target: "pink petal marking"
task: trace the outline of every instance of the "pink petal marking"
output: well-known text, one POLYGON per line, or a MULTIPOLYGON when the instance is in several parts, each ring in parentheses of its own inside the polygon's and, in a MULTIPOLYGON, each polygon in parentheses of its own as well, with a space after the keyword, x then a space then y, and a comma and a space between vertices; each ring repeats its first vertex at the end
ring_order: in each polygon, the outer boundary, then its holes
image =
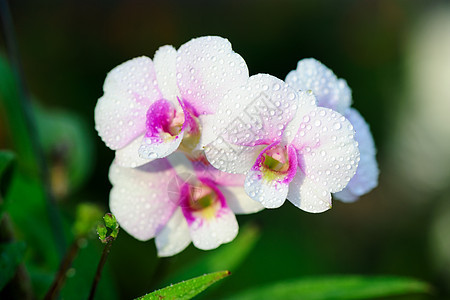
POLYGON ((214 202, 210 205, 215 205, 219 204, 219 206, 214 213, 214 218, 220 218, 223 209, 228 209, 225 198, 222 193, 217 187, 215 183, 211 180, 207 178, 198 178, 200 185, 196 186, 188 184, 183 185, 181 189, 180 201, 180 205, 184 216, 190 226, 196 219, 200 219, 201 225, 203 221, 201 214, 196 214, 203 209, 195 209, 192 202, 198 200, 193 198, 202 196, 206 195, 205 190, 206 192, 209 190, 213 192, 215 196, 214 202))
POLYGON ((171 128, 172 122, 177 115, 176 110, 170 102, 164 99, 162 99, 157 101, 151 105, 147 112, 147 117, 146 126, 147 130, 146 137, 150 139, 155 142, 162 142, 161 133, 163 132, 172 135, 171 128))
POLYGON ((297 171, 298 162, 296 150, 293 145, 284 146, 280 146, 280 141, 276 141, 266 147, 258 156, 255 163, 252 168, 253 171, 259 171, 262 173, 260 175, 262 179, 264 173, 270 172, 274 177, 273 179, 277 180, 282 183, 286 184, 292 181, 297 171), (273 170, 269 168, 265 165, 265 161, 269 158, 267 156, 276 159, 282 163, 288 166, 287 170, 279 171, 273 170), (283 157, 283 152, 286 152, 287 157, 283 157))

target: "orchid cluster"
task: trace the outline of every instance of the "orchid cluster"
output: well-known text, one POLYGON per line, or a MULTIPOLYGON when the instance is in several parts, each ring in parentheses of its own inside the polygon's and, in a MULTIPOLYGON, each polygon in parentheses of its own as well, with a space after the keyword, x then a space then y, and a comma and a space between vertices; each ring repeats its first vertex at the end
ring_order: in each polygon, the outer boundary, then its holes
POLYGON ((170 256, 180 252, 192 242, 199 249, 210 250, 233 240, 239 231, 235 214, 255 213, 263 209, 280 207, 286 199, 304 211, 318 213, 331 209, 331 194, 343 201, 354 201, 377 185, 378 175, 374 143, 368 125, 357 111, 351 107, 351 92, 345 80, 337 78, 332 71, 314 59, 305 59, 298 62, 297 69, 290 72, 284 81, 267 74, 250 75, 244 59, 233 51, 230 42, 222 37, 207 36, 194 39, 184 44, 177 50, 171 46, 162 46, 155 54, 153 60, 147 57, 138 57, 119 65, 108 74, 104 84, 104 94, 98 101, 95 111, 96 128, 104 143, 116 153, 108 175, 113 186, 110 196, 110 208, 123 229, 136 238, 145 241, 154 237, 159 256, 170 256))

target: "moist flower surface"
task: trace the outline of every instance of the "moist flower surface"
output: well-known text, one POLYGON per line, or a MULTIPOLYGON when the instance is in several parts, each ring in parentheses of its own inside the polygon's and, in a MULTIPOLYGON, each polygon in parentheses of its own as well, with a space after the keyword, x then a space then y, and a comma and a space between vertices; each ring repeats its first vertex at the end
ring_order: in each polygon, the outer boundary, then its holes
POLYGON ((204 160, 190 161, 181 153, 176 153, 165 159, 159 159, 138 168, 128 168, 112 163, 109 176, 113 186, 110 197, 110 208, 123 228, 134 237, 140 240, 146 240, 156 237, 155 241, 159 256, 171 256, 181 251, 189 245, 191 240, 197 248, 205 250, 213 249, 224 243, 232 241, 238 233, 238 224, 235 217, 235 213, 240 214, 253 213, 263 209, 261 205, 247 196, 243 188, 244 176, 220 172, 209 165, 204 160))
POLYGON ((208 250, 233 240, 238 232, 238 225, 235 215, 257 212, 264 208, 277 208, 287 199, 302 210, 317 213, 331 208, 331 193, 342 200, 351 201, 375 187, 378 175, 373 140, 367 125, 358 112, 351 107, 351 93, 345 81, 336 77, 329 69, 313 59, 300 61, 297 70, 290 72, 285 82, 268 74, 249 75, 245 61, 233 51, 229 42, 221 37, 200 37, 187 42, 177 50, 171 46, 163 46, 155 54, 154 58, 140 57, 128 61, 113 69, 107 76, 104 86, 104 94, 98 101, 95 111, 96 129, 107 146, 117 151, 108 176, 113 186, 110 196, 110 207, 122 227, 135 238, 143 240, 154 238, 159 256, 171 256, 183 250, 192 242, 197 248, 208 250))
POLYGON ((353 126, 356 133, 354 139, 358 142, 358 146, 360 153, 360 160, 356 173, 345 188, 341 191, 334 194, 336 198, 346 202, 351 202, 356 200, 362 195, 367 193, 377 186, 379 172, 376 157, 376 150, 373 138, 368 125, 360 114, 356 109, 350 107, 352 103, 351 91, 345 80, 337 78, 333 72, 317 60, 311 58, 298 61, 297 69, 290 72, 286 77, 286 81, 289 85, 298 90, 311 90, 317 98, 318 106, 330 108, 344 115, 350 122, 353 126))
POLYGON ((132 59, 113 69, 108 75, 104 84, 104 94, 98 101, 95 111, 96 129, 107 146, 116 151, 116 163, 123 166, 136 167, 155 159, 165 157, 179 149, 191 154, 196 150, 201 139, 201 128, 208 125, 203 122, 204 116, 213 114, 218 104, 229 89, 244 84, 248 77, 248 70, 244 60, 232 50, 231 45, 225 38, 207 36, 191 40, 176 50, 171 46, 163 46, 155 54, 153 60, 145 56, 132 59))
POLYGON ((270 75, 261 74, 250 77, 245 85, 230 91, 225 97, 225 101, 221 102, 216 113, 217 122, 210 129, 218 134, 214 140, 211 133, 204 134, 212 139, 205 145, 206 155, 212 165, 225 172, 246 174, 245 189, 250 197, 260 202, 267 208, 275 208, 281 206, 287 197, 293 204, 306 211, 313 212, 323 212, 331 207, 331 193, 341 191, 347 184, 355 173, 359 158, 359 152, 354 137, 353 127, 345 117, 330 109, 316 106, 316 99, 312 93, 295 90, 284 82, 270 75))

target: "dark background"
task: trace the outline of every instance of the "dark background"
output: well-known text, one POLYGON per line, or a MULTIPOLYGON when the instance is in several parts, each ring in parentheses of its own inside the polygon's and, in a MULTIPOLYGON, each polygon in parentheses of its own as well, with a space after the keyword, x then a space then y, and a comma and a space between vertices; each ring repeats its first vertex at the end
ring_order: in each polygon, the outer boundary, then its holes
MULTIPOLYGON (((62 110, 76 116, 87 144, 74 147, 90 149, 85 158, 86 167, 79 184, 59 200, 59 205, 68 220, 74 219, 73 211, 79 202, 95 202, 106 212, 110 187, 107 174, 114 153, 103 144, 94 129, 93 112, 107 72, 117 65, 131 58, 142 55, 151 57, 160 46, 168 44, 178 47, 192 38, 207 35, 218 35, 229 39, 235 51, 245 58, 251 74, 268 73, 283 79, 301 58, 314 57, 329 67, 340 77, 345 78, 352 89, 354 105, 369 123, 376 142, 381 173, 379 187, 352 205, 334 201, 332 210, 317 215, 304 212, 287 203, 280 209, 263 211, 259 214, 239 217, 240 224, 255 224, 260 230, 260 238, 246 259, 220 287, 213 291, 214 295, 229 295, 246 288, 304 276, 335 274, 402 275, 430 281, 436 288, 436 295, 443 299, 449 296, 449 253, 447 253, 450 230, 448 226, 449 206, 449 172, 440 172, 447 176, 438 187, 421 179, 421 167, 410 168, 410 162, 422 159, 422 152, 415 152, 417 156, 402 153, 421 138, 413 129, 402 131, 404 117, 414 103, 411 87, 415 86, 414 57, 428 57, 418 52, 422 29, 445 11, 450 19, 448 1, 363 1, 359 0, 329 1, 105 1, 19 1, 10 2, 26 82, 35 100, 45 110, 62 110), (411 145, 402 141, 404 136, 413 140, 411 145)), ((158 260, 153 240, 139 243, 122 230, 113 247, 109 262, 110 288, 117 297, 125 299, 142 295, 160 286, 161 281, 190 263, 203 257, 206 253, 191 246, 173 258, 158 260)), ((13 133, 3 129, 0 139, 2 147, 9 147, 13 133)), ((443 38, 450 39, 450 29, 436 24, 443 38)), ((429 153, 442 146, 424 141, 429 153)), ((48 266, 43 286, 54 270, 54 266, 48 266)), ((433 120, 423 117, 424 124, 433 120)), ((0 51, 5 50, 3 38, 0 51)), ((438 140, 446 139, 438 133, 438 140)), ((411 113, 410 121, 417 117, 411 113)), ((435 168, 446 168, 446 164, 435 168)))

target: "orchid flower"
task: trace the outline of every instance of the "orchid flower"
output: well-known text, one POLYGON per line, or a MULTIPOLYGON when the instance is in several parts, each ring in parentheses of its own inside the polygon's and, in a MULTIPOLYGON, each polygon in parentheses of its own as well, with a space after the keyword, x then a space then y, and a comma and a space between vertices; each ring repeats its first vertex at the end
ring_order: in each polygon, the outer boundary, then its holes
POLYGON ((116 163, 123 166, 137 167, 157 158, 166 157, 178 149, 191 153, 197 149, 202 137, 201 133, 202 127, 207 126, 202 119, 206 116, 214 113, 217 106, 228 90, 245 83, 248 78, 248 70, 243 58, 233 51, 228 40, 218 37, 208 36, 190 40, 177 50, 170 46, 163 46, 155 54, 153 60, 144 56, 132 59, 116 67, 108 74, 104 84, 104 95, 99 99, 95 109, 95 118, 96 128, 100 136, 109 148, 116 150, 116 163))
POLYGON ((204 148, 207 159, 215 167, 222 171, 246 175, 244 188, 249 196, 267 208, 275 208, 281 206, 286 198, 299 208, 309 212, 323 212, 331 207, 331 194, 342 190, 354 175, 359 159, 359 153, 352 126, 348 120, 340 114, 330 109, 316 106, 316 99, 311 92, 297 91, 281 80, 266 74, 251 76, 245 85, 231 90, 219 105, 215 115, 216 121, 213 125, 205 130, 204 148))
POLYGON ((243 187, 245 176, 220 172, 208 164, 204 160, 190 161, 181 153, 175 153, 166 158, 156 160, 137 168, 131 168, 123 167, 115 163, 111 165, 109 176, 113 186, 110 196, 110 208, 122 228, 135 238, 144 241, 155 237, 155 241, 159 256, 171 256, 177 254, 189 245, 191 241, 197 248, 205 250, 213 249, 224 243, 232 241, 238 233, 238 224, 234 214, 242 214, 253 213, 263 209, 261 205, 247 196, 243 187))
POLYGON ((356 109, 350 107, 351 103, 351 91, 345 80, 337 78, 335 74, 329 69, 318 61, 312 58, 300 60, 296 70, 290 72, 286 78, 286 82, 292 87, 298 90, 311 90, 317 98, 318 106, 329 108, 334 110, 342 114, 348 119, 355 129, 355 139, 358 143, 360 154, 360 160, 356 173, 345 188, 345 189, 333 195, 338 199, 345 202, 351 202, 355 201, 361 196, 367 193, 377 186, 379 173, 376 157, 376 150, 373 138, 368 125, 364 119, 356 109))

